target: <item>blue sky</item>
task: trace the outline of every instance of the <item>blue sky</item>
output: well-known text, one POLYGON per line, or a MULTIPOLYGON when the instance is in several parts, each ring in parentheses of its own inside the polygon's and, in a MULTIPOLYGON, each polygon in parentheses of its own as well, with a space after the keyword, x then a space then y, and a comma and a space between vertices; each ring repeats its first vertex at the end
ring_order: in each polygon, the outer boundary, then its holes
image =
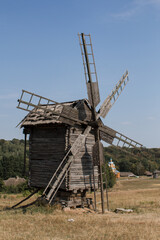
POLYGON ((0 139, 23 138, 22 130, 15 127, 25 115, 26 113, 16 108, 18 99, 21 93, 21 88, 52 99, 59 102, 80 99, 87 97, 83 68, 77 33, 85 32, 91 34, 98 76, 101 99, 101 103, 106 98, 127 68, 130 80, 124 91, 103 122, 109 126, 148 147, 160 147, 160 114, 159 110, 160 96, 160 69, 159 65, 160 61, 160 0, 101 0, 97 1, 93 0, 26 0, 0 0, 0 110, 0 139))

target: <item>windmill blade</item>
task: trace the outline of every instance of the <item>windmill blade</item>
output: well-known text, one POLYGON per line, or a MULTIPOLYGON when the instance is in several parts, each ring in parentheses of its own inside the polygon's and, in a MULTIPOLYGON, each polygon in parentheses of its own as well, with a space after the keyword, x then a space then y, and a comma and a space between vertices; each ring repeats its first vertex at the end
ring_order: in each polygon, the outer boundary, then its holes
POLYGON ((100 139, 108 143, 117 147, 123 147, 121 148, 125 147, 125 149, 132 148, 130 147, 135 148, 142 148, 143 146, 143 145, 124 135, 106 126, 102 126, 104 127, 99 127, 100 135, 100 139))
POLYGON ((99 127, 100 139, 104 141, 109 144, 112 144, 114 139, 116 136, 116 131, 106 126, 102 126, 104 127, 99 127))
POLYGON ((99 110, 99 118, 100 116, 104 118, 105 118, 105 117, 109 111, 120 95, 125 87, 129 80, 128 75, 128 71, 126 71, 116 85, 109 95, 105 100, 99 110))
POLYGON ((79 115, 78 110, 69 106, 65 106, 59 103, 52 100, 33 93, 29 92, 25 90, 22 90, 22 93, 20 99, 17 101, 19 102, 17 108, 30 112, 31 114, 36 113, 40 115, 41 116, 49 118, 53 118, 53 116, 56 116, 58 121, 59 120, 70 125, 77 124, 83 124, 87 125, 87 122, 83 121, 78 118, 79 115))
POLYGON ((94 108, 99 104, 100 100, 99 89, 98 85, 98 81, 95 63, 91 38, 90 34, 87 35, 83 33, 79 34, 78 33, 81 51, 83 62, 85 76, 87 88, 88 98, 91 105, 94 108))

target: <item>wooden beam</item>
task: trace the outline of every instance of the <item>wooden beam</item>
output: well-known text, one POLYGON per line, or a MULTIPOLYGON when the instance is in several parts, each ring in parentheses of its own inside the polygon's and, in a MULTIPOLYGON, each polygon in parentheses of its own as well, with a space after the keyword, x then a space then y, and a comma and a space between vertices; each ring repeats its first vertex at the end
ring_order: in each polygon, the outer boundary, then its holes
POLYGON ((27 138, 27 134, 25 130, 25 128, 23 132, 24 134, 24 160, 23 171, 23 175, 25 178, 26 174, 26 152, 27 138))

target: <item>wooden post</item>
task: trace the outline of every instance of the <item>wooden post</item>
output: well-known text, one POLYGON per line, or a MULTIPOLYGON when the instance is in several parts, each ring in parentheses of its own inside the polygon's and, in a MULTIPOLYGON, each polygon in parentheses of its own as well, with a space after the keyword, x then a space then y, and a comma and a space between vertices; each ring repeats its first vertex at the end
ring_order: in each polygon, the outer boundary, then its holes
POLYGON ((98 169, 99 175, 100 186, 101 196, 101 201, 102 213, 106 212, 105 211, 104 206, 104 201, 103 186, 103 182, 102 169, 102 165, 104 160, 103 151, 103 146, 101 142, 100 141, 99 134, 99 130, 100 129, 96 128, 95 135, 95 140, 96 142, 93 148, 93 156, 95 163, 99 164, 98 165, 99 171, 98 169))
POLYGON ((104 172, 105 180, 106 190, 106 194, 107 206, 108 212, 109 210, 109 204, 108 195, 107 182, 107 173, 106 175, 105 163, 104 165, 104 172))
POLYGON ((25 128, 23 132, 24 134, 24 142, 25 140, 24 145, 24 160, 23 171, 23 175, 25 178, 26 174, 26 148, 27 138, 27 134, 25 130, 25 128))
POLYGON ((103 188, 103 182, 102 169, 102 164, 100 160, 99 169, 100 177, 100 181, 101 195, 101 201, 102 213, 103 215, 105 211, 104 208, 104 201, 103 188))
POLYGON ((96 195, 95 182, 94 168, 94 164, 92 164, 93 168, 93 179, 94 193, 94 205, 95 211, 97 211, 96 200, 96 195))

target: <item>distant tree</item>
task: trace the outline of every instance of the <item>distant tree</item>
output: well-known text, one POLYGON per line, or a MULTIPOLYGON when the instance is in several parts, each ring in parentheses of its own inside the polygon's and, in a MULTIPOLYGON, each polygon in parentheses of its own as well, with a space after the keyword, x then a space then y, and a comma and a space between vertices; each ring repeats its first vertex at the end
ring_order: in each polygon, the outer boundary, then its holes
POLYGON ((142 163, 140 161, 137 165, 135 174, 139 176, 144 175, 145 169, 142 163))
POLYGON ((4 187, 4 183, 2 179, 0 177, 0 193, 2 191, 4 187))
POLYGON ((119 170, 122 172, 129 172, 131 168, 132 165, 131 162, 126 159, 122 159, 121 161, 120 159, 119 166, 119 170))
MULTIPOLYGON (((9 178, 10 177, 22 176, 23 168, 24 147, 24 140, 12 139, 14 140, 8 141, 1 139, 0 142, 0 178, 5 179, 9 178)), ((28 147, 27 149, 27 168, 28 166, 28 153, 29 155, 28 147)))
MULTIPOLYGON (((103 172, 106 171, 107 181, 107 186, 108 188, 112 188, 116 182, 116 177, 112 170, 111 169, 108 165, 107 161, 105 164, 105 167, 103 168, 103 172)), ((103 182, 105 182, 105 177, 103 174, 103 182)), ((105 188, 105 183, 104 186, 105 188)))
POLYGON ((132 148, 127 150, 135 154, 136 158, 131 156, 130 154, 124 153, 118 148, 113 146, 109 146, 104 148, 104 152, 106 161, 108 161, 108 159, 113 158, 117 168, 121 171, 130 171, 137 175, 142 174, 147 170, 152 172, 156 169, 159 169, 160 171, 160 148, 144 149, 140 150, 142 151, 132 148))

